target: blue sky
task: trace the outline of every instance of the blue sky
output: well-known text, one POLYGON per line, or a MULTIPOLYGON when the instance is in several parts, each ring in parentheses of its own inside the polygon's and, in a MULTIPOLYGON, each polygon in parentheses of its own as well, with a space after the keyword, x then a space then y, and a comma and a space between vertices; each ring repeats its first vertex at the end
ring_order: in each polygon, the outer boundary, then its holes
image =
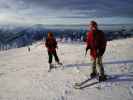
POLYGON ((73 24, 85 24, 89 23, 90 20, 95 20, 102 24, 124 24, 133 23, 133 0, 0 0, 0 24, 6 24, 10 23, 17 24, 51 24, 49 25, 58 24, 68 24, 66 25, 73 24))

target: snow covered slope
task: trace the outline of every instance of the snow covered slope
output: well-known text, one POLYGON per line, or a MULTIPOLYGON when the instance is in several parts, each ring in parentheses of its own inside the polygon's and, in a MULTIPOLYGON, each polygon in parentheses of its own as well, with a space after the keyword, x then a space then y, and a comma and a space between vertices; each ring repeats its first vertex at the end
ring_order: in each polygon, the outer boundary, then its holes
POLYGON ((85 45, 76 43, 72 44, 59 43, 59 48, 57 51, 59 56, 61 60, 64 64, 64 69, 61 68, 53 69, 49 74, 48 69, 48 65, 47 60, 48 58, 46 50, 43 45, 36 47, 37 44, 34 44, 31 48, 31 52, 28 52, 26 47, 17 49, 13 49, 8 51, 0 52, 0 100, 133 100, 133 38, 128 38, 130 39, 116 40, 112 41, 108 43, 107 49, 103 60, 106 74, 113 77, 113 79, 106 82, 95 84, 91 86, 88 86, 89 84, 97 81, 96 79, 87 82, 86 87, 81 90, 74 89, 72 85, 76 82, 80 82, 88 78, 91 71, 91 62, 89 56, 85 57, 85 45))

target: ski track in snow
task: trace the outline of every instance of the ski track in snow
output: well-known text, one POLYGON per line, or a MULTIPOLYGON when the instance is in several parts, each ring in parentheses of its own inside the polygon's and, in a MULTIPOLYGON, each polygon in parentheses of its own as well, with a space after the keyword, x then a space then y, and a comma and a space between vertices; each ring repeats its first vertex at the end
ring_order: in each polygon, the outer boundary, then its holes
POLYGON ((133 100, 133 42, 133 38, 127 38, 129 39, 116 40, 108 42, 107 49, 103 58, 104 67, 107 75, 113 78, 105 82, 95 84, 89 87, 88 85, 97 81, 96 79, 87 82, 85 88, 81 90, 74 89, 73 86, 75 82, 80 82, 86 80, 89 76, 91 72, 91 63, 89 55, 89 52, 85 58, 85 45, 76 43, 71 44, 69 43, 59 43, 59 48, 57 51, 59 57, 63 63, 64 68, 58 68, 54 69, 50 72, 48 72, 48 64, 47 62, 48 58, 46 50, 43 45, 36 47, 36 43, 31 46, 31 52, 28 52, 26 47, 0 52, 0 100, 89 100, 87 99, 94 100, 133 100))

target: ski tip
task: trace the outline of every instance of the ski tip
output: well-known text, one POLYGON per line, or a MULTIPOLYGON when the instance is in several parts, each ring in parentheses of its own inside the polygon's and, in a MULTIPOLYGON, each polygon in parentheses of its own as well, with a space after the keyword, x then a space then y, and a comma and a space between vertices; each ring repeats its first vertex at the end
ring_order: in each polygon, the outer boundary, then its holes
POLYGON ((76 85, 74 85, 73 88, 76 89, 81 89, 81 87, 76 85))
POLYGON ((80 83, 76 83, 73 85, 77 86, 80 86, 80 83))

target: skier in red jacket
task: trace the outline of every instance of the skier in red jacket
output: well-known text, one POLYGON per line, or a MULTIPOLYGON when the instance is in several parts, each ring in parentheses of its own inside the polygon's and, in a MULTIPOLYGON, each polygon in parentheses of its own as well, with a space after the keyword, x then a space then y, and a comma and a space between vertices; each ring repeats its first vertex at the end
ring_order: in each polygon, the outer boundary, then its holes
POLYGON ((90 26, 90 32, 87 33, 87 41, 86 39, 87 45, 86 50, 90 49, 90 55, 93 62, 92 69, 92 73, 90 75, 91 78, 93 78, 97 76, 99 71, 99 81, 105 81, 107 79, 105 74, 104 71, 103 65, 102 62, 102 57, 105 51, 107 42, 104 34, 101 30, 98 29, 98 26, 96 22, 95 21, 91 21, 89 28, 90 26), (97 71, 96 65, 98 65, 98 69, 100 70, 97 71))

